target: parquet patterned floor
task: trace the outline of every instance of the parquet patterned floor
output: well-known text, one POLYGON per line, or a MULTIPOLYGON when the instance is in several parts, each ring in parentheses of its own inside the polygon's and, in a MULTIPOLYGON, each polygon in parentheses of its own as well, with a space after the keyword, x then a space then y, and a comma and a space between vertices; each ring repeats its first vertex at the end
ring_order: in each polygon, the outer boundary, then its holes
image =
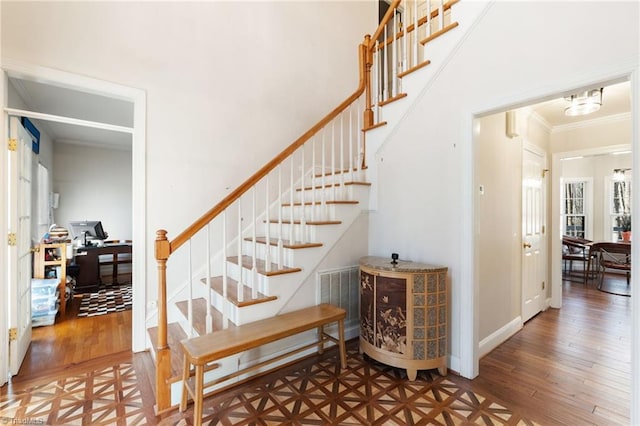
MULTIPOLYGON (((359 354, 355 342, 348 344, 348 369, 340 371, 337 355, 306 361, 256 380, 224 394, 204 400, 204 424, 215 425, 455 425, 531 425, 535 424, 502 405, 468 389, 464 384, 464 380, 454 376, 441 377, 436 370, 420 372, 416 381, 408 381, 404 370, 388 367, 359 354)), ((192 406, 185 413, 175 415, 163 421, 162 425, 192 425, 192 406)))
MULTIPOLYGON (((435 370, 419 372, 418 379, 413 382, 407 380, 404 371, 380 364, 359 354, 356 341, 348 344, 348 369, 340 371, 336 351, 327 351, 323 357, 313 357, 205 400, 203 424, 216 425, 534 425, 507 407, 468 389, 463 379, 454 376, 440 377, 435 370)), ((144 395, 133 361, 123 359, 113 365, 78 371, 71 369, 67 375, 58 374, 55 380, 34 381, 20 390, 0 393, 0 422, 27 421, 31 424, 74 425, 141 425, 145 424, 192 425, 192 406, 184 413, 175 412, 164 419, 156 418, 148 395, 144 395)))

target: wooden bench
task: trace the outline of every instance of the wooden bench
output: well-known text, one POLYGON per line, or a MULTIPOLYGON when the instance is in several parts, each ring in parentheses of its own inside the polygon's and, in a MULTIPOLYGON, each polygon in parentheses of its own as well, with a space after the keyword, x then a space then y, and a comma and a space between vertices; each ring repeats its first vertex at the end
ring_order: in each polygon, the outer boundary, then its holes
POLYGON ((319 353, 323 353, 325 343, 329 340, 337 344, 340 351, 341 367, 346 368, 346 358, 344 334, 344 320, 347 314, 344 309, 328 304, 314 306, 262 320, 181 341, 184 354, 182 399, 180 405, 180 411, 185 411, 189 394, 194 401, 194 425, 202 425, 204 389, 232 378, 316 346, 319 353), (301 347, 204 384, 204 372, 213 368, 209 364, 215 361, 312 329, 318 329, 318 341, 301 347), (324 332, 324 326, 336 322, 338 323, 339 335, 337 339, 324 332), (190 382, 192 364, 195 369, 194 375, 195 387, 190 382))

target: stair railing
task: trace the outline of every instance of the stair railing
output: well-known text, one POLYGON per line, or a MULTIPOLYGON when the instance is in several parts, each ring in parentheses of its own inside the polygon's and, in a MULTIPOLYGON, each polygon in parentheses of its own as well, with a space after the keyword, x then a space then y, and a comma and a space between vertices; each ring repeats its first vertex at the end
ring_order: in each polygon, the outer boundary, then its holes
POLYGON ((280 274, 287 266, 284 247, 308 241, 307 223, 329 220, 329 205, 344 196, 345 182, 358 180, 366 166, 364 132, 381 121, 380 107, 401 96, 401 77, 428 64, 418 45, 446 29, 451 6, 459 0, 394 0, 373 36, 366 36, 359 48, 360 70, 359 86, 353 94, 232 192, 172 240, 168 239, 166 230, 157 230, 155 248, 158 272, 158 324, 156 348, 156 399, 158 412, 162 412, 171 406, 169 379, 172 375, 168 331, 167 281, 174 283, 185 282, 189 336, 195 334, 193 298, 204 297, 206 308, 204 334, 212 331, 216 315, 212 310, 212 304, 222 313, 221 326, 226 328, 232 319, 226 299, 234 300, 237 305, 252 303, 266 288, 259 275, 280 274), (184 276, 173 268, 169 277, 167 267, 170 258, 189 267, 184 276), (215 286, 222 295, 222 301, 212 299, 211 290, 215 286), (258 237, 258 230, 266 233, 263 242, 258 237), (411 19, 411 24, 404 28, 403 20, 411 19), (178 250, 186 244, 188 250, 178 250), (236 282, 233 290, 232 275, 236 282))

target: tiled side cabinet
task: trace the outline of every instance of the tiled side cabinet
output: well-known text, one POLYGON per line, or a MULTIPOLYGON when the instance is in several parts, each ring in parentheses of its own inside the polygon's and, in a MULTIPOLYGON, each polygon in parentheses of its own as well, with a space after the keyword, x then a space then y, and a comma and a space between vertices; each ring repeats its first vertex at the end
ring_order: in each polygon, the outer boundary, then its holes
POLYGON ((409 379, 415 381, 418 370, 432 369, 437 368, 441 376, 446 374, 448 299, 446 278, 447 268, 419 263, 399 260, 396 265, 391 264, 391 259, 370 256, 360 259, 360 350, 377 361, 399 368, 405 368, 409 379))

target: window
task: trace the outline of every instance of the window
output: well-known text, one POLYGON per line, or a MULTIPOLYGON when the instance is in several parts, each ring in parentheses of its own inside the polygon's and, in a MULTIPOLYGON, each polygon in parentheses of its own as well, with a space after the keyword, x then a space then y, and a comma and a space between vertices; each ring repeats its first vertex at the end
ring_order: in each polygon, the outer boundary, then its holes
POLYGON ((589 186, 587 180, 565 180, 563 184, 563 234, 582 238, 586 238, 591 233, 587 231, 589 207, 587 193, 589 186))
POLYGON ((625 227, 625 221, 630 225, 631 209, 631 183, 628 176, 625 176, 625 180, 614 180, 613 177, 611 183, 610 200, 611 234, 614 241, 622 239, 621 231, 622 232, 630 229, 625 227))

